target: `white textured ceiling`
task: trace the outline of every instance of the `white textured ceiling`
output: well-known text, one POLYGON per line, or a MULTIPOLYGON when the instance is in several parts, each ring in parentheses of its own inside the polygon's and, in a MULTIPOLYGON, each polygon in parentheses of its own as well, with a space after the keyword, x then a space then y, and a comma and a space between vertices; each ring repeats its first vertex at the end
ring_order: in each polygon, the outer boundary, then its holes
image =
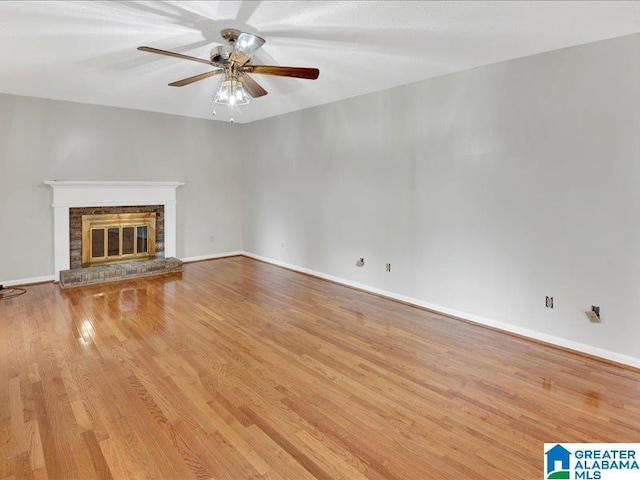
POLYGON ((270 94, 255 100, 236 115, 236 121, 243 123, 478 66, 640 31, 640 2, 513 1, 509 2, 465 1, 434 2, 368 1, 177 1, 165 2, 89 1, 47 2, 1 1, 0 6, 0 92, 168 113, 207 119, 228 120, 228 113, 219 109, 215 118, 211 116, 212 94, 219 81, 219 76, 180 88, 166 86, 170 82, 207 71, 207 65, 136 51, 137 46, 146 45, 207 58, 211 47, 220 43, 220 29, 233 27, 263 36, 267 41, 252 63, 319 67, 321 77, 315 81, 253 75, 270 94))

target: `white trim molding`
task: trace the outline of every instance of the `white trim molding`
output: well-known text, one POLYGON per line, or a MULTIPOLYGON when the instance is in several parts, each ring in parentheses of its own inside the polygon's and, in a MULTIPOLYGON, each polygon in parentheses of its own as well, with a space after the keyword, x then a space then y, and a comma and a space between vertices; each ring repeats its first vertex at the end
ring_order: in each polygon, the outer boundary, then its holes
POLYGON ((41 283, 54 282, 54 275, 47 275, 49 276, 44 276, 28 278, 21 279, 0 281, 0 285, 3 285, 4 287, 19 286, 35 284, 41 283))
POLYGON ((370 286, 288 263, 248 252, 244 251, 244 256, 336 283, 419 307, 459 319, 532 339, 548 344, 633 367, 640 368, 640 358, 626 355, 566 339, 473 314, 433 304, 428 302, 370 286))
POLYGON ((52 206, 54 210, 54 279, 58 282, 60 271, 70 269, 69 222, 69 208, 76 207, 125 206, 150 205, 163 205, 165 210, 165 227, 164 232, 165 256, 170 257, 176 257, 176 189, 185 183, 179 182, 93 181, 63 181, 54 180, 43 182, 52 188, 53 192, 52 206))
POLYGON ((245 255, 245 251, 233 251, 231 252, 227 252, 212 254, 198 256, 186 257, 180 259, 185 263, 189 263, 202 261, 223 258, 237 256, 245 255))

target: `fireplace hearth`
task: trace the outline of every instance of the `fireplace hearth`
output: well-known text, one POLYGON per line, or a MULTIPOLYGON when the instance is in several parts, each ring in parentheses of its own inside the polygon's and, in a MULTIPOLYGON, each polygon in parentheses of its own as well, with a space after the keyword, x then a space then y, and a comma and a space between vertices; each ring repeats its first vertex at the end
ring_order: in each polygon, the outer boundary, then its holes
POLYGON ((60 287, 64 289, 101 283, 112 282, 142 277, 173 273, 179 273, 183 271, 183 261, 172 257, 170 258, 158 258, 142 261, 133 261, 102 265, 63 271, 60 274, 60 287))

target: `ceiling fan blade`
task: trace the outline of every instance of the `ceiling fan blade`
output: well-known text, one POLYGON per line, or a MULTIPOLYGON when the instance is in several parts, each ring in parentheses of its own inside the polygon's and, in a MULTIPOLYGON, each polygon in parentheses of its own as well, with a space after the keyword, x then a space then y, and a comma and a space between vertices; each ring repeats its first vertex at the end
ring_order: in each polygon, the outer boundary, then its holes
POLYGON ((269 93, 247 74, 242 73, 238 76, 241 83, 250 96, 254 98, 261 97, 269 93))
POLYGON ((317 68, 299 67, 277 66, 254 65, 250 65, 239 68, 240 72, 279 76, 292 77, 306 79, 317 79, 319 75, 319 71, 317 68))
POLYGON ((235 41, 233 51, 230 58, 240 66, 245 65, 256 51, 263 46, 266 41, 262 38, 253 34, 242 32, 235 41))
POLYGON ((216 70, 207 72, 177 81, 170 83, 169 86, 180 87, 214 76, 219 74, 224 73, 224 70, 216 70))
POLYGON ((213 66, 220 67, 222 66, 218 64, 209 60, 199 58, 174 52, 158 49, 151 47, 145 46, 141 46, 136 49, 141 51, 168 56, 198 62, 213 66))

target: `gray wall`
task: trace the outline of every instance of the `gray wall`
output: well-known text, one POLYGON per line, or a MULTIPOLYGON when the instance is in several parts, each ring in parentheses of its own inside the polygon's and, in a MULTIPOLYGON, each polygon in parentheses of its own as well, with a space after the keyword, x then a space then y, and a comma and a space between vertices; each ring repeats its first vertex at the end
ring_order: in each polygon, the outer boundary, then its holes
POLYGON ((186 185, 178 189, 178 212, 177 253, 181 258, 242 249, 241 192, 242 173, 235 138, 240 132, 232 125, 222 123, 154 113, 0 94, 0 281, 53 275, 53 226, 50 188, 42 185, 43 180, 110 180, 185 181, 186 185))
POLYGON ((178 256, 189 257, 243 249, 253 253, 454 309, 638 358, 640 331, 640 195, 638 191, 640 172, 640 36, 636 35, 506 62, 240 126, 167 115, 14 96, 0 95, 0 280, 52 275, 53 261, 51 193, 42 180, 181 180, 188 184, 178 191, 178 256), (590 325, 582 313, 593 304, 602 306, 603 324, 590 325), (544 295, 555 296, 556 309, 544 309, 544 295), (367 265, 359 270, 353 263, 364 255, 367 265), (392 262, 392 273, 384 272, 384 263, 392 262))
POLYGON ((244 250, 274 259, 454 309, 639 358, 640 318, 640 67, 640 36, 635 35, 497 64, 285 115, 243 126, 244 136, 251 139, 243 153, 245 170, 244 250), (599 325, 590 324, 583 313, 593 304, 601 306, 604 322, 599 325), (544 308, 545 295, 555 296, 555 310, 544 308), (363 255, 367 265, 359 270, 353 263, 363 255), (392 263, 392 273, 385 273, 385 262, 392 263))

